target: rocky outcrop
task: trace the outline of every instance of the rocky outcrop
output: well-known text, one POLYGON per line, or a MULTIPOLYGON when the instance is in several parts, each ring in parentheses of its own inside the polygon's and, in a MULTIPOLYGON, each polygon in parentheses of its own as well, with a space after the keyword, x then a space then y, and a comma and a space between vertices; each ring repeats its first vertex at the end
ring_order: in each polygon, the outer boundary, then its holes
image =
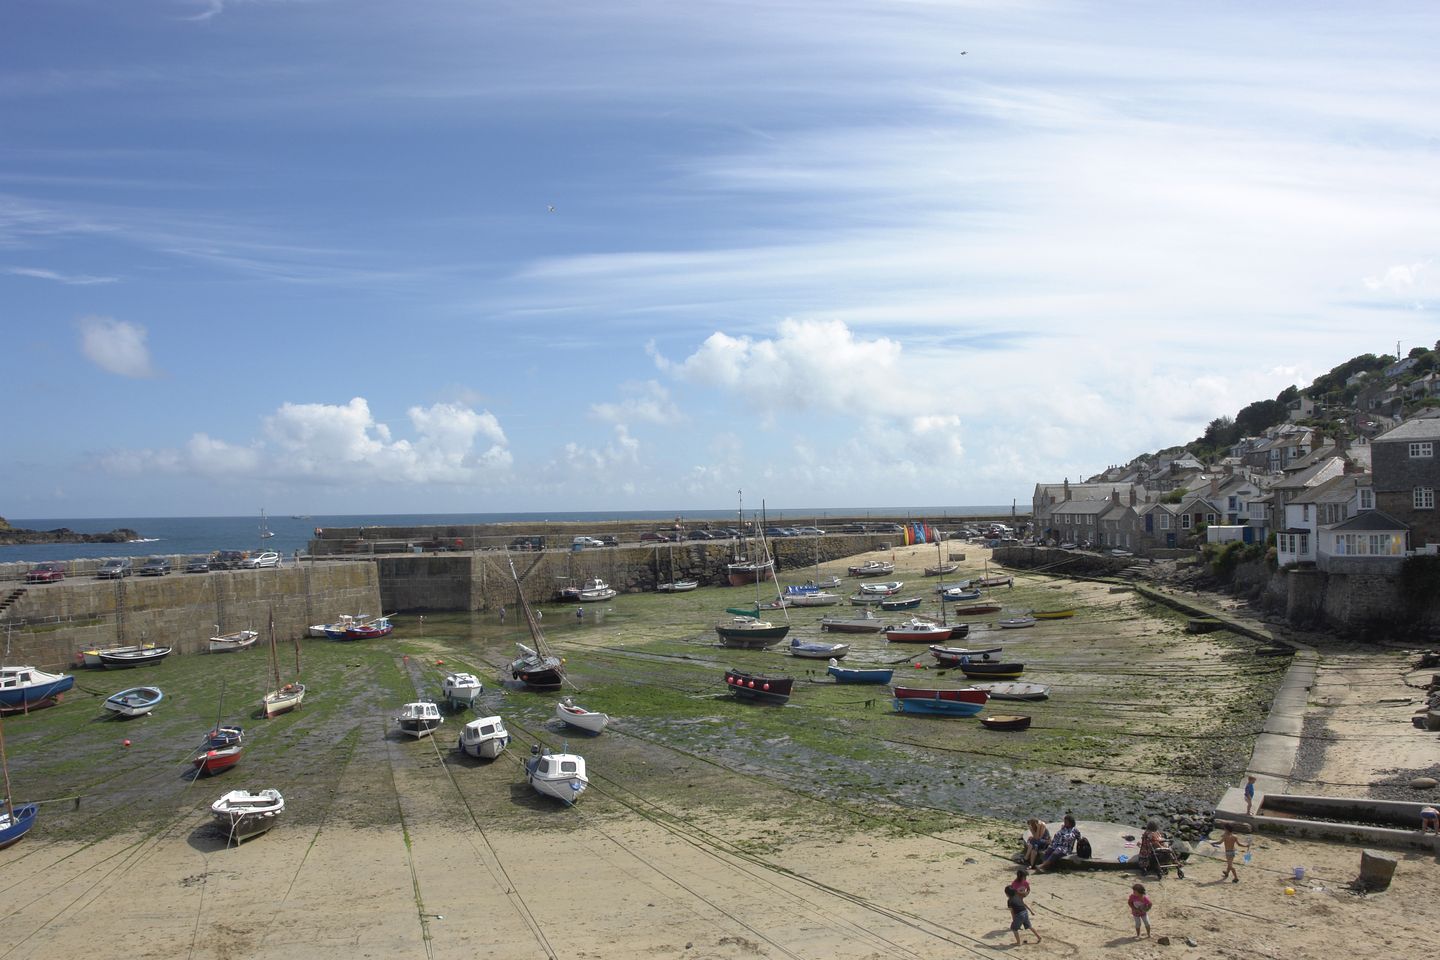
POLYGON ((55 543, 122 543, 141 538, 139 533, 126 527, 102 533, 79 533, 67 528, 43 531, 15 528, 0 517, 0 545, 48 544, 55 543))

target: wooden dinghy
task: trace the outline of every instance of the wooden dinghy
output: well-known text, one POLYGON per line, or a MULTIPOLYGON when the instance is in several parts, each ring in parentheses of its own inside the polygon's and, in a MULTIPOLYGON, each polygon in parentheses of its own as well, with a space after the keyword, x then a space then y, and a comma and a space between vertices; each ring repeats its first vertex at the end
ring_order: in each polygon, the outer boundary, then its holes
POLYGON ((968 679, 1016 679, 1023 673, 1024 663, 1007 663, 985 662, 962 658, 957 666, 968 679))
POLYGON ((1031 717, 1023 715, 998 715, 994 716, 981 717, 979 723, 988 729, 1004 731, 1022 731, 1028 729, 1031 724, 1031 717))
POLYGON ((977 689, 985 689, 993 700, 1028 701, 1039 701, 1048 699, 1051 690, 1047 685, 1024 682, 1002 681, 996 682, 978 683, 974 685, 977 689))

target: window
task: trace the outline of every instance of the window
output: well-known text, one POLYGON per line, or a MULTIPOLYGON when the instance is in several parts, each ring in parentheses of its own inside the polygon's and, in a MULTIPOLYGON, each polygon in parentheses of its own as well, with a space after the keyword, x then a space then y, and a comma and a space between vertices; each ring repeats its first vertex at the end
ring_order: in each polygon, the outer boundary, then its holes
POLYGON ((1359 496, 1359 508, 1362 510, 1371 510, 1375 509, 1375 498, 1373 488, 1363 487, 1358 490, 1359 496))
POLYGON ((1277 534, 1277 547, 1279 552, 1297 557, 1307 556, 1309 552, 1308 534, 1301 533, 1297 534, 1277 534))
POLYGON ((1334 553, 1338 556, 1403 556, 1403 535, 1387 533, 1337 534, 1334 553))
POLYGON ((1302 522, 1307 522, 1311 519, 1310 514, 1310 504, 1302 504, 1301 517, 1302 522))
POLYGON ((1086 520, 1087 525, 1092 526, 1094 525, 1095 517, 1094 515, 1087 515, 1086 520))
POLYGON ((1431 440, 1422 442, 1412 442, 1408 444, 1409 453, 1409 457, 1413 459, 1420 458, 1433 458, 1434 454, 1434 444, 1431 440))
POLYGON ((1435 493, 1434 488, 1428 487, 1418 487, 1413 489, 1413 509, 1420 510, 1430 510, 1435 508, 1435 493))
POLYGON ((1160 514, 1160 530, 1167 530, 1171 529, 1171 517, 1168 513, 1162 512, 1160 514))
POLYGON ((1181 529, 1190 529, 1192 524, 1192 517, 1188 514, 1181 514, 1181 529))

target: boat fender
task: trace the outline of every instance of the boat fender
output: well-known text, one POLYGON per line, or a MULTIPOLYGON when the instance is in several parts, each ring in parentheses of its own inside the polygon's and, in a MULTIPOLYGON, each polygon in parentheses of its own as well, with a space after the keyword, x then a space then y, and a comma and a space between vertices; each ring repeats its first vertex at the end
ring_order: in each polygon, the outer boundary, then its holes
POLYGON ((762 687, 763 692, 764 691, 769 691, 770 689, 770 685, 769 683, 765 683, 762 687))

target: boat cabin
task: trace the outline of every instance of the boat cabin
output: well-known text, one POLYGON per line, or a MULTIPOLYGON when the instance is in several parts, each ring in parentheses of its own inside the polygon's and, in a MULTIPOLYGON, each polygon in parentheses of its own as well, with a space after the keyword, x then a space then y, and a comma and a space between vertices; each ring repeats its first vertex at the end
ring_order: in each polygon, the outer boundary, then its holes
POLYGON ((462 732, 464 742, 472 744, 499 737, 507 737, 508 733, 500 716, 492 716, 478 719, 467 723, 462 732))
POLYGON ((438 705, 432 702, 406 703, 401 715, 401 719, 422 720, 432 719, 439 721, 442 717, 438 705))
POLYGON ((537 758, 534 771, 537 776, 544 778, 568 778, 576 776, 585 777, 585 766, 584 759, 578 755, 562 754, 547 754, 537 758))

